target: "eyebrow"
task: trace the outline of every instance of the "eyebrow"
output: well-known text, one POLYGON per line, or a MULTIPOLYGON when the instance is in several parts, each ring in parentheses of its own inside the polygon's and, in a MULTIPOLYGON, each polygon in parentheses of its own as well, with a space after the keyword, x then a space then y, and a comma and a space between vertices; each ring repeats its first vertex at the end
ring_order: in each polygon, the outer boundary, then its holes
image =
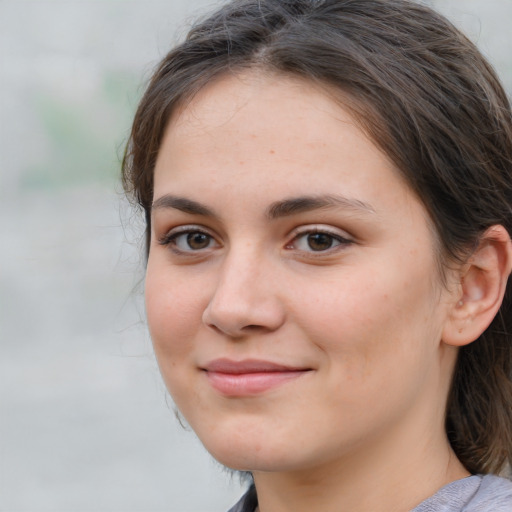
MULTIPOLYGON (((302 196, 283 200, 272 203, 268 208, 265 215, 272 220, 284 217, 315 210, 339 208, 365 214, 374 214, 375 210, 370 204, 357 200, 335 195, 322 195, 318 196, 302 196)), ((188 214, 197 215, 207 217, 218 218, 218 215, 210 208, 198 202, 182 197, 165 194, 152 203, 152 211, 160 209, 170 208, 178 210, 188 214)))
POLYGON ((198 202, 186 198, 170 195, 163 195, 152 203, 152 211, 155 210, 167 208, 173 208, 188 214, 197 215, 208 217, 217 217, 214 211, 198 202))
POLYGON ((335 195, 323 195, 319 196, 303 196, 284 200, 273 203, 267 210, 267 215, 270 219, 274 219, 314 210, 340 208, 353 211, 357 213, 371 214, 375 214, 375 210, 370 204, 357 200, 335 195))

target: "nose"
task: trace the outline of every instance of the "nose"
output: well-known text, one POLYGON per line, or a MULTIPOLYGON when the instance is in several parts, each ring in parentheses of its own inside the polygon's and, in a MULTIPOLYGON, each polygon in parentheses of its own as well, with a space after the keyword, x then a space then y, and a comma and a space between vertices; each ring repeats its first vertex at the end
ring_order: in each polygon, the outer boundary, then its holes
POLYGON ((214 291, 208 304, 203 313, 203 322, 210 328, 222 333, 231 338, 243 338, 252 333, 264 333, 276 331, 285 321, 285 311, 283 303, 280 297, 278 281, 269 263, 249 250, 241 251, 232 250, 223 262, 214 291))

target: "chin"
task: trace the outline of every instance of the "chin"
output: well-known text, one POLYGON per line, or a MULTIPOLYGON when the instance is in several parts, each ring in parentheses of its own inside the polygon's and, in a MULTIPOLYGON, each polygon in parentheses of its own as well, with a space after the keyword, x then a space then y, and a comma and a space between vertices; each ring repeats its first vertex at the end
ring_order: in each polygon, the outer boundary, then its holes
POLYGON ((220 452, 209 450, 210 454, 221 464, 233 470, 244 472, 253 472, 257 471, 266 472, 286 472, 297 468, 292 461, 287 460, 270 455, 263 454, 253 450, 249 450, 241 452, 231 448, 231 452, 220 452))
POLYGON ((260 437, 252 435, 244 435, 244 431, 240 431, 236 434, 213 435, 210 431, 209 435, 203 436, 199 432, 199 438, 209 453, 221 464, 231 469, 239 471, 286 471, 292 468, 297 461, 290 461, 290 455, 297 451, 285 443, 276 440, 272 441, 268 436, 260 437))
MULTIPOLYGON (((312 450, 306 451, 297 449, 297 445, 292 445, 285 440, 266 437, 255 438, 247 436, 244 440, 242 435, 236 440, 231 435, 223 439, 200 439, 207 450, 218 462, 227 467, 234 470, 248 472, 291 472, 305 469, 314 466, 320 462, 321 455, 312 450)), ((323 455, 328 458, 328 453, 323 455)))

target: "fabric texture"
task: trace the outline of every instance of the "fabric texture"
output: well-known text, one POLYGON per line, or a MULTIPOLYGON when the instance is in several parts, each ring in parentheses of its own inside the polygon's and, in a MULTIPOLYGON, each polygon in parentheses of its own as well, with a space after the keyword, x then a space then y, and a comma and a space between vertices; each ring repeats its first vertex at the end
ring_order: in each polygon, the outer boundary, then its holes
POLYGON ((412 512, 512 512, 512 481, 492 475, 481 476, 477 475, 460 480, 451 483, 441 489, 433 496, 429 498, 416 507, 412 512))
MULTIPOLYGON (((512 481, 492 475, 475 475, 451 483, 441 489, 437 493, 414 508, 411 512, 512 512, 512 481)), ((255 488, 253 485, 235 506, 227 512, 254 512, 257 506, 257 498, 255 488)))

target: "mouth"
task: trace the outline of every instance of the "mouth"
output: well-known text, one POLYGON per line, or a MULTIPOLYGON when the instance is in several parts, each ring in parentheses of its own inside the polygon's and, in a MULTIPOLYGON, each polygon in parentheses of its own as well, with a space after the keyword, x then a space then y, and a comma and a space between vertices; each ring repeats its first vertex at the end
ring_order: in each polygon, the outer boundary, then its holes
POLYGON ((205 373, 209 383, 215 390, 225 396, 234 397, 252 396, 260 394, 299 378, 311 372, 312 368, 299 367, 283 365, 267 361, 250 359, 241 361, 234 361, 226 359, 217 359, 209 363, 202 369, 205 373))

